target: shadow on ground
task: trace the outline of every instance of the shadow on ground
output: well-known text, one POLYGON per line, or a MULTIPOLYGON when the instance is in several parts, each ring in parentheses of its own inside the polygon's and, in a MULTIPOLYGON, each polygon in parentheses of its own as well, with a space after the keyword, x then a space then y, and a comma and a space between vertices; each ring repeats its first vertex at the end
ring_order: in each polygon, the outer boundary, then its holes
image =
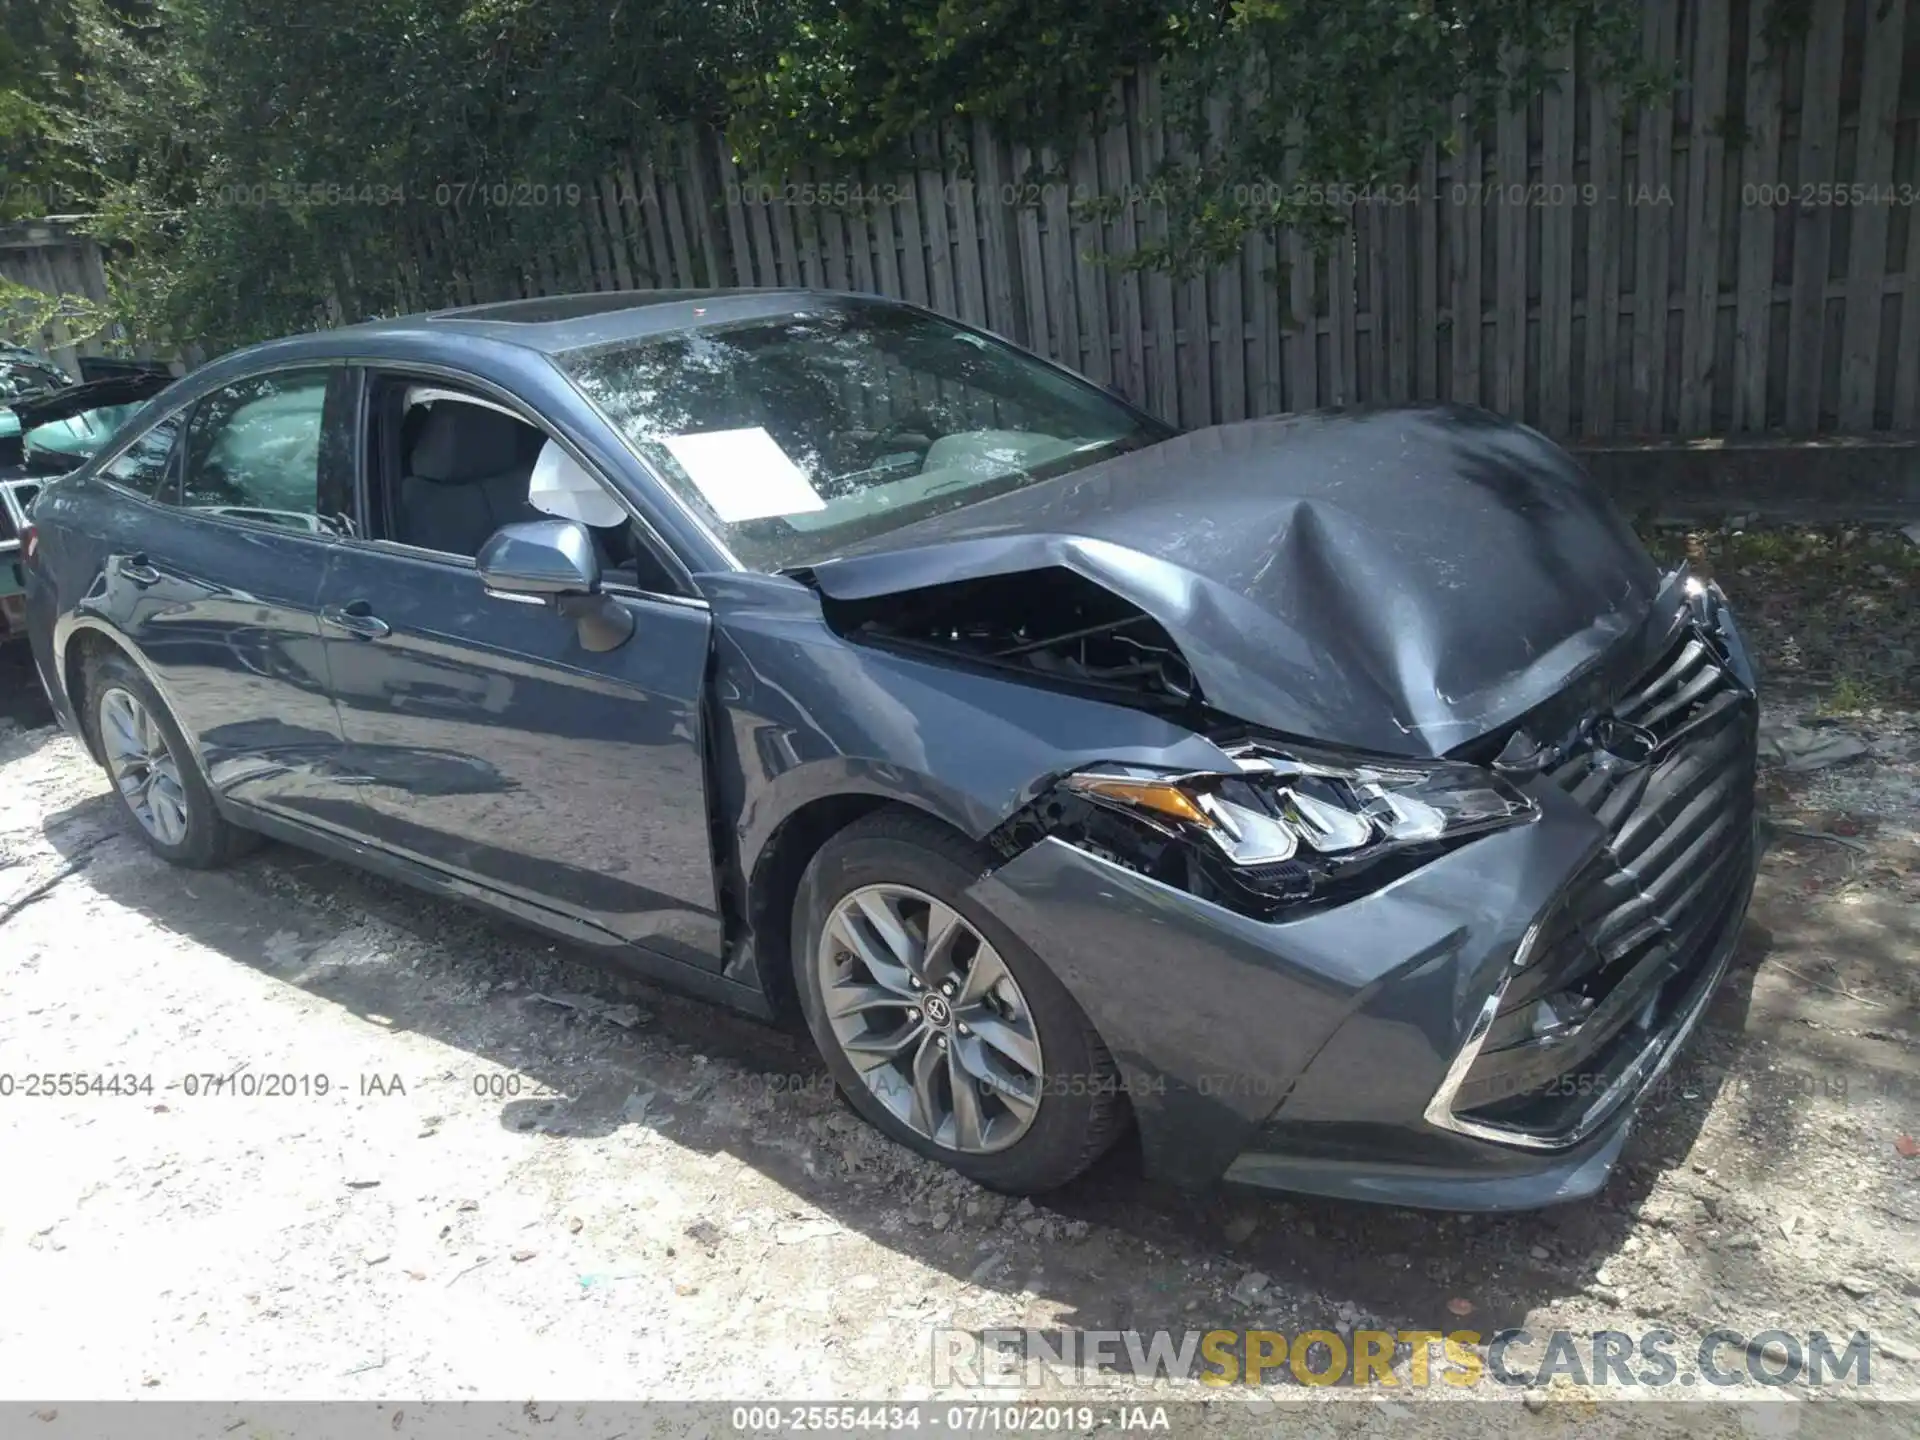
MULTIPOLYGON (((953 1205, 956 1191, 946 1174, 894 1151, 877 1163, 842 1163, 846 1118, 803 1031, 765 1026, 637 982, 590 953, 290 848, 271 845, 230 872, 184 875, 150 859, 127 838, 103 839, 120 821, 104 794, 50 816, 44 830, 55 847, 89 865, 89 882, 113 900, 234 960, 396 1029, 409 1029, 472 1055, 483 1070, 522 1073, 552 1094, 502 1100, 501 1125, 592 1142, 631 1122, 658 1129, 682 1147, 729 1152, 854 1231, 956 1277, 1008 1292, 1031 1291, 1066 1307, 1061 1323, 1086 1329, 1150 1329, 1281 1322, 1288 1304, 1303 1321, 1326 1325, 1337 1302, 1395 1328, 1501 1328, 1585 1290, 1636 1225, 1639 1207, 1662 1176, 1688 1163, 1717 1084, 1748 1043, 1755 975, 1773 937, 1751 919, 1733 970, 1672 1081, 1650 1100, 1613 1182, 1596 1199, 1521 1216, 1464 1217, 1235 1193, 1178 1194, 1141 1180, 1136 1152, 1124 1144, 1046 1208, 1097 1227, 1083 1244, 1043 1243, 1015 1227, 926 1223, 929 1209, 953 1205), (315 957, 367 919, 413 940, 398 953, 328 965, 315 957), (564 991, 642 1007, 643 1024, 631 1031, 532 997, 564 991), (1271 1276, 1275 1299, 1251 1311, 1209 1299, 1250 1269, 1271 1276), (739 1117, 771 1094, 757 1126, 739 1117), (657 1096, 636 1121, 629 1097, 657 1096), (1471 1321, 1448 1305, 1473 1296, 1471 1321)), ((1816 1112, 1793 1106, 1768 1110, 1765 1145, 1788 1147, 1816 1112)), ((1905 964, 1897 935, 1865 962, 1894 971, 1905 964)), ((1679 1295, 1681 1309, 1709 1307, 1706 1294, 1679 1295)), ((1704 1285, 1716 1261, 1700 1257, 1704 1285)))

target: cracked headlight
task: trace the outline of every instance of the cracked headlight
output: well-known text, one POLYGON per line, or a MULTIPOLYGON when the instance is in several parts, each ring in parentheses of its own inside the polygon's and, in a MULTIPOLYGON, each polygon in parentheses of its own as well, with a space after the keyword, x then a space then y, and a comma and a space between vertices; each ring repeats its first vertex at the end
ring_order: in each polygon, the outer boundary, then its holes
POLYGON ((1534 801, 1501 777, 1462 763, 1381 761, 1246 744, 1229 750, 1235 770, 1172 775, 1124 767, 1104 767, 1068 776, 1062 787, 1105 808, 1132 815, 1157 834, 1224 862, 1236 879, 1276 902, 1325 897, 1364 872, 1379 884, 1406 867, 1379 863, 1396 857, 1414 864, 1461 840, 1529 820, 1537 813, 1534 801))

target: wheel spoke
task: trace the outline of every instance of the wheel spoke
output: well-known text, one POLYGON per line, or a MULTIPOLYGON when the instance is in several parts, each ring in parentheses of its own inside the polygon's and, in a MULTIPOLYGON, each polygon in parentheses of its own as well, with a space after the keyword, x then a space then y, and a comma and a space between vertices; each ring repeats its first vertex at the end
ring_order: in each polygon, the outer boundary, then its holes
POLYGON ((952 953, 955 943, 971 933, 971 929, 952 908, 938 901, 931 901, 928 907, 925 942, 920 952, 919 974, 928 984, 936 984, 954 972, 955 967, 952 953))
POLYGON ((1017 1024, 994 1014, 982 1013, 967 1021, 973 1032, 982 1042, 1010 1060, 1029 1076, 1040 1073, 1041 1062, 1038 1044, 1023 1024, 1017 1024))
POLYGON ((130 707, 122 697, 116 694, 108 697, 101 707, 103 717, 108 723, 107 744, 114 758, 124 761, 140 754, 142 747, 137 731, 137 722, 130 707))
POLYGON ((834 987, 825 997, 828 1014, 837 1019, 880 1009, 904 1009, 910 1002, 908 998, 890 989, 876 985, 865 985, 849 982, 834 987))
POLYGON ((938 1108, 935 1082, 942 1068, 943 1055, 932 1035, 928 1034, 922 1039, 920 1047, 913 1060, 911 1071, 912 1099, 912 1117, 909 1122, 923 1133, 932 1136, 938 1132, 942 1118, 938 1108))
POLYGON ((895 963, 913 973, 917 973, 917 947, 896 910, 880 892, 869 889, 857 893, 855 900, 859 910, 895 963))
POLYGON ((829 936, 855 957, 879 985, 901 996, 912 996, 911 973, 869 935, 863 933, 864 927, 859 919, 840 911, 829 929, 829 936))
POLYGON ((956 1008, 980 1004, 1009 974, 1001 958, 991 946, 982 941, 971 961, 962 990, 956 1000, 956 1008))
POLYGON ((884 1033, 869 1031, 842 1041, 843 1048, 859 1069, 868 1069, 896 1058, 902 1054, 927 1032, 923 1021, 905 1021, 898 1029, 884 1033))
POLYGON ((947 1051, 947 1063, 955 1126, 953 1143, 962 1150, 977 1150, 983 1141, 985 1126, 974 1080, 965 1073, 958 1058, 957 1048, 947 1051))
POLYGON ((140 767, 129 765, 122 768, 116 779, 116 784, 129 805, 137 810, 150 788, 153 776, 151 771, 140 767))

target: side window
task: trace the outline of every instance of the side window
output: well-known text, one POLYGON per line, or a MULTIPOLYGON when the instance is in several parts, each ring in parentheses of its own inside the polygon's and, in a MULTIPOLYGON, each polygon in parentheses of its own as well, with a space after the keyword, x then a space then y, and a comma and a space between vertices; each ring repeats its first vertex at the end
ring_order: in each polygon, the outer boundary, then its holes
POLYGON ((335 518, 323 514, 320 503, 320 456, 331 370, 315 368, 249 378, 208 394, 194 409, 186 430, 184 459, 177 500, 182 507, 295 530, 333 532, 339 528, 335 518))
POLYGON ((508 524, 552 518, 572 519, 589 527, 605 580, 663 593, 678 593, 680 587, 618 501, 539 428, 445 386, 383 377, 375 413, 383 417, 368 457, 386 503, 386 538, 420 549, 473 559, 496 530, 508 524))
POLYGON ((180 426, 180 417, 176 414, 161 421, 146 432, 124 452, 99 472, 102 477, 148 497, 156 497, 168 473, 168 466, 180 426))

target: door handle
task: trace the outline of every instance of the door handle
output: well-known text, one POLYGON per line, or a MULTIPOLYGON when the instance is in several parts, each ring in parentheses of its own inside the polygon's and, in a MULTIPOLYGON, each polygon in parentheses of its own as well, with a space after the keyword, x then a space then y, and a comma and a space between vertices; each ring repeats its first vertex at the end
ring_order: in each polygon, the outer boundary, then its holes
POLYGON ((322 608, 319 617, 323 623, 364 640, 383 639, 391 633, 391 626, 371 613, 371 605, 362 599, 343 606, 327 606, 322 608))
POLYGON ((148 558, 143 552, 119 560, 114 567, 118 576, 139 587, 144 588, 159 583, 162 578, 161 573, 148 563, 148 558))

